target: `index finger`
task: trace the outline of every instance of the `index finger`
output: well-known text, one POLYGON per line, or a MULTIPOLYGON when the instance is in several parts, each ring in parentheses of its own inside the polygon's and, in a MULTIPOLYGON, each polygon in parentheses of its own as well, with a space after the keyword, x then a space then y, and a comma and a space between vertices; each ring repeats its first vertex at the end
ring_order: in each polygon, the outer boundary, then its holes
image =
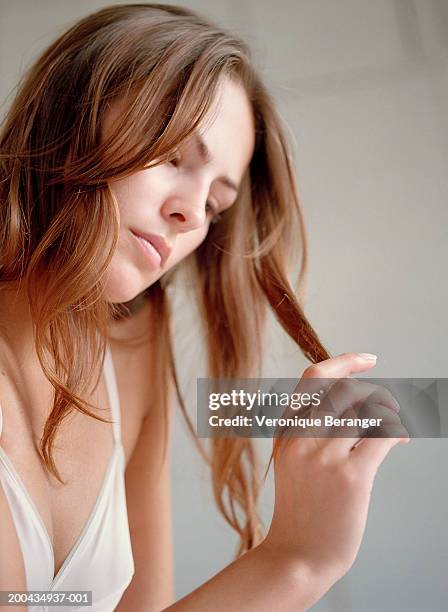
MULTIPOLYGON (((294 390, 295 393, 305 393, 311 396, 314 392, 325 393, 334 383, 336 379, 348 377, 353 373, 362 372, 372 368, 376 363, 376 356, 369 353, 359 353, 347 352, 332 358, 313 364, 305 369, 300 380, 294 390)), ((288 406, 282 415, 285 417, 298 413, 288 406)), ((309 407, 301 410, 305 413, 310 412, 311 408, 309 407)))
POLYGON ((368 353, 357 353, 349 352, 317 363, 306 368, 295 390, 312 394, 311 393, 315 391, 324 392, 334 384, 334 379, 349 378, 351 374, 365 371, 373 367, 376 363, 376 356, 368 353))

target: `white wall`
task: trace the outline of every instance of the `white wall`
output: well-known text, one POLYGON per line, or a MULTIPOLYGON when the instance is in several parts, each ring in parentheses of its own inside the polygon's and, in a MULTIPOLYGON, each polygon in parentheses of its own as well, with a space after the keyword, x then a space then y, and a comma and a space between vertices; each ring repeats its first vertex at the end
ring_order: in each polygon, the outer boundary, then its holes
MULTIPOLYGON (((373 352, 380 355, 374 376, 446 377, 447 311, 446 267, 448 214, 447 194, 448 4, 445 0, 284 0, 274 3, 264 0, 180 2, 238 30, 251 43, 297 144, 297 169, 309 233, 310 255, 307 314, 332 355, 351 350, 373 352)), ((377 476, 365 537, 356 564, 314 609, 346 612, 445 610, 448 604, 448 540, 443 519, 448 511, 445 470, 448 455, 446 440, 413 439, 409 445, 393 449, 377 476)), ((183 596, 231 561, 236 540, 213 507, 207 474, 180 420, 175 426, 173 480, 177 595, 183 596)), ((4 0, 0 1, 0 102, 12 89, 24 65, 72 20, 111 2, 4 0)), ((193 420, 196 376, 203 375, 200 350, 196 341, 194 318, 183 293, 176 294, 176 329, 178 364, 193 420)), ((274 377, 297 377, 307 364, 281 330, 273 324, 264 374, 274 377)), ((271 516, 272 478, 265 492, 262 507, 266 521, 271 516)), ((265 456, 270 450, 270 441, 259 442, 265 456)))

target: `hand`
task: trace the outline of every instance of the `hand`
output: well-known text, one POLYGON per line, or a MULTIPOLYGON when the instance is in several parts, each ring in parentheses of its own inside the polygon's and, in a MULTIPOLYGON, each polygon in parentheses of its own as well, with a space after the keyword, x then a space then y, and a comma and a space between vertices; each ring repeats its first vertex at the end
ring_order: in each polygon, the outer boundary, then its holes
POLYGON ((370 369, 376 362, 355 353, 347 353, 306 368, 298 387, 322 389, 322 379, 335 379, 322 400, 318 416, 329 413, 337 417, 354 417, 352 406, 365 400, 363 410, 373 402, 375 410, 369 417, 384 417, 386 426, 386 435, 395 437, 363 438, 356 429, 351 437, 299 437, 275 440, 280 445, 274 457, 275 501, 272 523, 263 545, 275 554, 307 567, 312 574, 327 582, 324 592, 350 569, 357 555, 365 528, 371 492, 377 470, 391 448, 401 441, 409 441, 409 437, 398 416, 399 406, 391 394, 381 387, 350 378, 350 374, 370 369))

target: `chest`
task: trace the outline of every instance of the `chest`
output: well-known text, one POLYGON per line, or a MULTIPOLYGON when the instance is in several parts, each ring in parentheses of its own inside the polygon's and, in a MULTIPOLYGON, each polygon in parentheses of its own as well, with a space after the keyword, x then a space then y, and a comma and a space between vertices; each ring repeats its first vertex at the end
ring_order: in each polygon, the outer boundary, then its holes
MULTIPOLYGON (((54 442, 53 458, 62 478, 62 484, 44 469, 36 448, 38 439, 35 433, 44 424, 25 418, 31 412, 24 402, 28 399, 8 390, 3 380, 1 392, 3 418, 4 422, 1 443, 2 448, 8 456, 33 502, 36 512, 44 524, 53 547, 56 574, 77 541, 92 512, 102 487, 114 447, 113 424, 103 422, 74 411, 62 423, 58 429, 54 442)), ((121 408, 121 436, 126 462, 131 456, 138 439, 146 408, 141 391, 127 371, 121 369, 120 356, 114 355, 115 372, 121 408)), ((103 418, 112 419, 104 374, 97 389, 87 400, 97 408, 93 413, 103 418)), ((43 389, 41 395, 36 389, 36 400, 48 391, 43 389)))

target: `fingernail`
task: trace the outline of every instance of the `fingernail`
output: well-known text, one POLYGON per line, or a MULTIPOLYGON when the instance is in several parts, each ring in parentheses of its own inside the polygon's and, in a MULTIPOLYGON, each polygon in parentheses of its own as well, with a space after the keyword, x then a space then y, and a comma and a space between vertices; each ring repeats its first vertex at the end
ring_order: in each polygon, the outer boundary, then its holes
POLYGON ((377 360, 377 356, 373 354, 369 353, 358 353, 361 358, 372 361, 376 361, 377 360))

